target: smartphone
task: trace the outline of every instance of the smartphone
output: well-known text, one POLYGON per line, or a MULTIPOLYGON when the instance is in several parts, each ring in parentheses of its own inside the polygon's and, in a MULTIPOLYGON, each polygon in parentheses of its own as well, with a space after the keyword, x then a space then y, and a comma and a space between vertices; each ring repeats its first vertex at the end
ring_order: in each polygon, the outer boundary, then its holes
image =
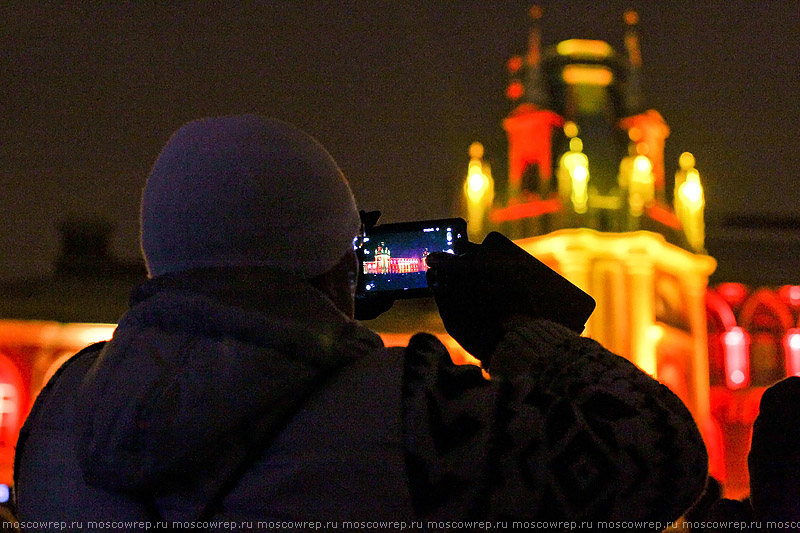
MULTIPOLYGON (((486 272, 485 282, 494 287, 502 297, 493 300, 508 314, 517 313, 535 317, 545 318, 559 323, 579 333, 583 331, 586 323, 595 309, 596 303, 593 298, 561 275, 500 233, 492 232, 487 235, 475 257, 476 270, 486 272), (515 289, 510 292, 502 292, 503 285, 515 289)), ((501 308, 494 311, 500 314, 501 308)))
POLYGON ((356 294, 357 298, 368 298, 373 295, 396 299, 426 297, 432 295, 427 282, 426 273, 428 269, 426 261, 427 255, 433 252, 444 252, 456 254, 464 253, 468 244, 467 225, 465 220, 460 218, 451 218, 379 225, 365 230, 362 241, 356 250, 360 263, 360 270, 357 283, 356 294))

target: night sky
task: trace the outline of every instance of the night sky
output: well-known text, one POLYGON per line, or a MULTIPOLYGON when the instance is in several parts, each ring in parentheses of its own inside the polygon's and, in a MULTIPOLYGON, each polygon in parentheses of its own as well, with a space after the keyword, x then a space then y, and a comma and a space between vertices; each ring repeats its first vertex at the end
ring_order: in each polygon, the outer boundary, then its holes
MULTIPOLYGON (((494 167, 502 170, 506 155, 501 120, 509 108, 504 96, 506 59, 525 50, 531 1, 338 1, 89 3, 4 2, 0 8, 0 103, 0 169, 1 183, 0 278, 40 275, 51 270, 57 253, 57 223, 75 214, 105 217, 115 222, 114 252, 125 258, 137 257, 137 200, 150 167, 171 133, 187 120, 212 115, 255 112, 291 121, 321 140, 344 170, 362 207, 384 211, 384 222, 451 216, 454 197, 466 172, 469 143, 481 140, 494 167)), ((544 3, 543 42, 548 45, 572 37, 604 39, 622 52, 623 10, 638 9, 645 93, 649 107, 659 110, 671 128, 666 157, 667 175, 673 174, 681 151, 693 151, 705 186, 710 229, 735 214, 794 218, 800 195, 794 183, 800 118, 800 4, 794 0, 754 2, 750 0, 633 2, 576 0, 544 3)))

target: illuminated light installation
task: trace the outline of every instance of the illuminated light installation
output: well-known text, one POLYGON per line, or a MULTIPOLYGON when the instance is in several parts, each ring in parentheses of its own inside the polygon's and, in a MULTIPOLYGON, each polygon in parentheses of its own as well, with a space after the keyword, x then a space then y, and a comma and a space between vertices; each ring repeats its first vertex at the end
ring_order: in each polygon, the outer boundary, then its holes
POLYGON ((608 69, 604 67, 600 67, 583 65, 567 65, 562 72, 562 77, 565 82, 572 85, 577 84, 582 84, 602 86, 609 86, 613 80, 613 73, 608 69))
POLYGON ((750 381, 750 368, 749 351, 750 337, 741 327, 735 327, 723 335, 723 341, 725 348, 725 365, 726 383, 729 388, 734 390, 746 387, 750 381))
MULTIPOLYGON (((623 19, 627 27, 624 40, 625 46, 628 56, 629 66, 626 84, 628 89, 624 92, 625 106, 629 113, 634 113, 640 111, 643 107, 643 99, 640 84, 640 72, 642 65, 642 57, 638 34, 636 28, 639 20, 638 13, 633 10, 628 10, 623 14, 623 19)), ((654 167, 658 163, 654 161, 654 167)))
POLYGON ((551 187, 550 183, 553 171, 552 140, 554 131, 562 126, 564 122, 562 117, 550 109, 550 96, 543 73, 540 68, 541 56, 541 32, 538 24, 544 11, 538 6, 533 6, 528 13, 533 23, 528 38, 528 49, 523 61, 522 56, 514 56, 507 64, 511 78, 507 92, 509 99, 518 104, 502 123, 509 139, 509 203, 514 204, 531 200, 550 200, 551 187))
MULTIPOLYGON (((724 299, 730 307, 738 307, 748 298, 748 289, 744 284, 732 282, 718 284, 714 292, 709 294, 712 295, 717 294, 724 299)), ((730 312, 732 315, 732 310, 730 312)))
POLYGON ((564 130, 564 134, 570 139, 574 137, 578 136, 579 130, 576 124, 571 121, 566 121, 563 128, 564 130))
POLYGON ((517 202, 531 194, 546 198, 552 173, 552 154, 551 145, 553 132, 563 126, 564 119, 552 111, 537 108, 531 104, 523 104, 502 122, 509 139, 509 184, 510 194, 517 202), (537 174, 536 178, 524 183, 523 176, 533 172, 537 174))
POLYGON ((800 307, 800 286, 796 285, 788 285, 781 288, 779 292, 781 298, 790 305, 794 307, 800 307))
POLYGON ((675 209, 666 194, 664 152, 669 129, 659 111, 644 108, 640 85, 641 51, 637 30, 638 14, 632 11, 625 12, 627 64, 606 41, 571 39, 543 49, 540 23, 544 12, 538 6, 530 12, 532 22, 526 54, 513 56, 506 64, 510 77, 506 94, 513 105, 502 123, 508 138, 508 185, 490 208, 488 219, 499 230, 515 239, 565 228, 590 227, 604 231, 656 230, 668 237, 670 243, 702 253, 704 243, 702 187, 697 174, 681 192, 680 213, 675 209), (576 160, 571 153, 578 151, 586 158, 585 163, 565 168, 565 161, 576 160), (573 140, 579 135, 571 129, 580 129, 581 150, 575 150, 573 140), (551 178, 557 176, 557 185, 551 178))
POLYGON ((19 431, 31 402, 28 398, 29 389, 26 385, 19 368, 11 358, 9 354, 0 354, 0 482, 7 484, 11 482, 14 451, 19 431))
POLYGON ((510 83, 507 89, 507 93, 506 94, 509 99, 517 99, 521 97, 524 93, 524 88, 521 82, 515 81, 510 83))
POLYGON ((574 39, 559 42, 556 47, 556 51, 559 55, 566 56, 574 56, 580 58, 610 58, 613 54, 613 50, 609 44, 598 40, 574 39))
POLYGON ((665 142, 671 131, 658 111, 651 109, 630 117, 625 118, 620 121, 620 127, 628 131, 629 139, 636 144, 638 154, 646 151, 638 147, 643 145, 647 149, 645 154, 651 162, 654 181, 654 189, 660 202, 665 202, 665 184, 664 155, 665 142))
POLYGON ((648 157, 644 155, 638 155, 633 159, 631 175, 628 185, 628 195, 630 211, 633 216, 641 216, 645 208, 651 206, 655 198, 654 178, 652 172, 652 165, 648 157))
POLYGON ((20 396, 18 387, 8 383, 0 383, 0 433, 2 436, 2 446, 13 446, 17 432, 19 428, 20 408, 20 396))
POLYGON ((747 495, 748 485, 746 458, 750 442, 750 429, 758 413, 761 396, 769 385, 787 376, 797 375, 800 370, 800 289, 795 285, 767 288, 752 288, 740 283, 723 283, 708 289, 706 296, 709 339, 709 373, 712 414, 715 422, 720 428, 722 447, 721 455, 712 457, 713 464, 719 464, 717 478, 723 482, 726 494, 740 498, 747 495))
POLYGON ((510 73, 514 74, 518 72, 522 68, 523 64, 523 60, 521 56, 514 56, 510 58, 507 64, 507 67, 510 73))
POLYGON ((562 210, 563 206, 558 198, 549 198, 551 199, 540 201, 533 201, 522 203, 513 203, 503 208, 494 209, 490 212, 489 219, 495 224, 499 224, 529 218, 534 218, 549 214, 556 213, 562 210))
POLYGON ((675 210, 683 226, 688 241, 692 248, 698 251, 704 251, 705 232, 704 217, 703 213, 705 204, 704 195, 698 171, 694 168, 695 160, 691 153, 685 152, 679 158, 680 170, 676 173, 675 182, 675 210))
POLYGON ((494 199, 494 181, 491 176, 491 169, 488 163, 483 161, 484 148, 480 143, 474 142, 469 149, 470 159, 464 189, 467 200, 467 216, 469 237, 476 243, 483 234, 483 229, 488 215, 488 211, 494 199))
POLYGON ((800 329, 796 328, 789 329, 784 338, 784 345, 786 370, 786 376, 800 376, 800 329))
MULTIPOLYGON (((558 180, 559 197, 566 206, 570 201, 575 212, 579 214, 587 213, 588 204, 589 160, 582 152, 583 146, 581 139, 573 135, 569 144, 570 149, 561 158, 559 163, 558 180)), ((568 123, 572 126, 564 129, 577 134, 577 128, 573 123, 568 123)))
POLYGON ((717 264, 712 257, 695 254, 667 243, 663 236, 651 232, 611 233, 584 228, 559 230, 546 235, 516 240, 517 244, 559 272, 595 298, 598 306, 587 324, 585 334, 597 340, 616 353, 625 357, 653 376, 657 376, 658 361, 663 351, 672 346, 678 351, 689 391, 688 404, 699 420, 709 416, 708 393, 709 389, 705 300, 706 280, 717 264), (684 309, 675 310, 676 317, 659 310, 657 303, 662 289, 659 280, 669 279, 676 285, 684 309))
POLYGON ((18 369, 10 359, 0 354, 0 449, 13 449, 24 415, 22 411, 23 405, 23 397, 26 391, 18 369))
MULTIPOLYGON (((698 172, 692 175, 679 193, 679 210, 667 194, 664 152, 670 129, 659 112, 645 107, 640 85, 642 58, 637 29, 638 15, 631 10, 624 15, 626 56, 621 56, 605 41, 573 39, 542 47, 541 8, 532 12, 527 54, 512 57, 507 63, 509 110, 502 124, 508 139, 508 182, 489 209, 487 229, 500 231, 593 296, 598 305, 584 332, 653 376, 664 380, 686 402, 711 446, 714 472, 724 475, 725 457, 721 427, 712 416, 709 371, 709 339, 706 310, 707 284, 717 262, 704 253, 702 223, 704 204, 698 172)), ((740 340, 746 344, 737 344, 735 332, 725 337, 731 344, 727 350, 732 387, 746 387, 749 379, 747 333, 740 328, 740 340)), ((734 319, 727 321, 728 328, 739 327, 734 319)), ((713 342, 723 342, 718 334, 713 342)))

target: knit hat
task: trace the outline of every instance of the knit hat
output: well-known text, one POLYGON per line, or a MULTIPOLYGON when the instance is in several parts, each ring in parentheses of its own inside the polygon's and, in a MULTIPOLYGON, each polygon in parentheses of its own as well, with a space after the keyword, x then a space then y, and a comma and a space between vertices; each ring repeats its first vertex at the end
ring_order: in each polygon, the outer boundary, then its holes
POLYGON ((315 139, 288 123, 255 115, 242 115, 202 119, 185 124, 171 137, 155 163, 144 190, 141 209, 141 245, 150 277, 201 267, 261 266, 274 268, 309 278, 330 270, 350 248, 360 226, 359 213, 347 181, 331 156, 315 139))

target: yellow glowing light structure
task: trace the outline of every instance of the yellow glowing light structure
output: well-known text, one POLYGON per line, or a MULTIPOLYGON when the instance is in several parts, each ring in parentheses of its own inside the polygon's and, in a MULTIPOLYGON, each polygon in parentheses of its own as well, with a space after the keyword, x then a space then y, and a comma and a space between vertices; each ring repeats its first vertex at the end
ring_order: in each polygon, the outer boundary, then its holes
POLYGON ((572 181, 572 191, 571 198, 575 212, 579 214, 583 214, 587 211, 588 197, 588 181, 589 175, 587 167, 583 165, 578 165, 571 171, 572 181))
POLYGON ((556 50, 558 54, 563 56, 593 58, 609 58, 613 53, 612 47, 608 43, 598 40, 570 39, 556 44, 556 50))
POLYGON ((703 196, 703 189, 699 182, 699 174, 696 170, 692 170, 687 173, 687 178, 680 188, 680 192, 681 200, 688 205, 701 207, 704 203, 703 196))
POLYGON ((586 228, 559 230, 546 235, 516 240, 518 245, 559 272, 593 297, 598 304, 583 333, 600 342, 614 352, 630 360, 650 375, 657 377, 661 357, 673 354, 676 348, 684 354, 687 404, 700 422, 710 419, 708 345, 705 296, 709 276, 716 267, 716 261, 711 256, 696 254, 667 242, 663 235, 645 231, 621 233, 601 232, 586 228), (657 315, 658 281, 663 275, 677 281, 685 311, 685 328, 681 329, 661 322, 657 315))
POLYGON ((468 231, 471 238, 476 239, 482 236, 483 227, 487 211, 491 205, 494 198, 494 184, 491 174, 490 166, 483 161, 484 149, 481 143, 475 142, 469 148, 470 160, 467 175, 464 186, 464 190, 467 200, 468 231))
POLYGON ((570 150, 563 155, 559 163, 558 179, 559 183, 559 192, 562 202, 570 201, 575 212, 579 214, 586 213, 588 204, 588 183, 589 179, 588 160, 587 156, 582 152, 583 146, 581 139, 577 137, 572 137, 569 144, 570 150))
POLYGON ((635 216, 640 216, 643 212, 644 208, 652 203, 655 197, 655 188, 654 183, 655 179, 652 170, 652 164, 646 155, 637 155, 633 160, 631 176, 628 184, 629 190, 629 205, 631 213, 635 216))
POLYGON ((645 370, 652 376, 657 377, 657 350, 658 344, 664 336, 664 329, 661 325, 655 324, 651 324, 646 328, 644 338, 641 342, 641 355, 640 359, 650 363, 645 370))
POLYGON ((567 65, 562 72, 562 78, 567 84, 574 85, 583 84, 587 85, 604 86, 610 85, 613 80, 613 74, 608 68, 600 66, 588 65, 567 65))
POLYGON ((684 169, 694 167, 696 162, 694 156, 689 152, 683 152, 679 158, 679 166, 684 169))
POLYGON ((699 172, 694 168, 695 160, 692 154, 684 152, 679 159, 680 170, 676 173, 675 182, 675 211, 681 223, 689 245, 696 251, 702 251, 704 247, 705 232, 704 219, 704 192, 700 180, 699 172))
POLYGON ((577 136, 579 132, 578 127, 573 121, 566 121, 563 127, 564 134, 569 138, 572 138, 577 136))

